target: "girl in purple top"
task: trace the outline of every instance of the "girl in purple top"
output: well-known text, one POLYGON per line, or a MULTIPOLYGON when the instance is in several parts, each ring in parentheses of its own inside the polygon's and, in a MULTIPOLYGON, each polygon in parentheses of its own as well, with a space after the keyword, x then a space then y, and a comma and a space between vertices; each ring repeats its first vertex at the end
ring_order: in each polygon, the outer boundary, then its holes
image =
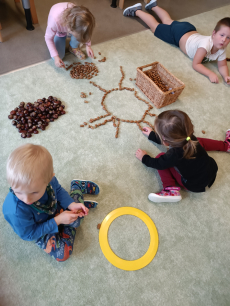
POLYGON ((88 55, 92 58, 95 56, 91 47, 91 38, 93 30, 95 26, 95 19, 91 12, 87 8, 83 6, 78 6, 72 3, 66 2, 61 2, 63 3, 58 3, 53 6, 52 7, 49 13, 47 27, 45 35, 45 40, 51 56, 54 60, 57 67, 63 67, 65 66, 62 60, 65 55, 65 51, 66 37, 69 36, 70 40, 69 51, 81 60, 85 60, 85 55, 80 49, 79 44, 86 44, 86 50, 88 55))

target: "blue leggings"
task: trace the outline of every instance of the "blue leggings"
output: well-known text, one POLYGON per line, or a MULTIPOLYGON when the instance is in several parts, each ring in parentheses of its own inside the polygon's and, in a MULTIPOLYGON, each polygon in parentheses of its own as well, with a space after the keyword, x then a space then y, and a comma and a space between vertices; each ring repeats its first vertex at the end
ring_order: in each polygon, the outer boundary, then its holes
MULTIPOLYGON (((60 58, 63 59, 65 55, 65 51, 66 39, 67 36, 63 37, 58 37, 60 36, 55 35, 54 40, 55 45, 58 52, 60 58)), ((73 48, 77 48, 79 45, 79 43, 76 38, 72 35, 70 35, 71 37, 70 42, 70 46, 73 48)))
MULTIPOLYGON (((58 261, 63 261, 67 260, 72 253, 75 236, 76 232, 76 228, 79 227, 84 218, 85 217, 78 217, 78 219, 71 224, 67 225, 59 225, 59 232, 52 234, 47 234, 39 238, 36 242, 37 245, 47 253, 58 261)), ((81 190, 76 189, 70 193, 70 197, 71 196, 75 202, 84 204, 83 194, 82 194, 81 190)), ((55 216, 63 212, 63 208, 58 204, 55 216)))

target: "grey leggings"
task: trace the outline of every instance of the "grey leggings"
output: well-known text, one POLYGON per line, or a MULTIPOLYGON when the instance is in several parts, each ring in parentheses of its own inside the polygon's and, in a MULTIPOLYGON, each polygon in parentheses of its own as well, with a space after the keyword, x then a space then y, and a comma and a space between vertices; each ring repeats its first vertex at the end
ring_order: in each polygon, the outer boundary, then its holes
MULTIPOLYGON (((54 40, 55 45, 58 52, 60 58, 63 59, 65 55, 65 51, 66 37, 68 36, 62 37, 58 37, 60 36, 55 35, 54 40)), ((70 46, 73 48, 77 48, 79 45, 79 43, 76 38, 72 35, 71 34, 70 46)))

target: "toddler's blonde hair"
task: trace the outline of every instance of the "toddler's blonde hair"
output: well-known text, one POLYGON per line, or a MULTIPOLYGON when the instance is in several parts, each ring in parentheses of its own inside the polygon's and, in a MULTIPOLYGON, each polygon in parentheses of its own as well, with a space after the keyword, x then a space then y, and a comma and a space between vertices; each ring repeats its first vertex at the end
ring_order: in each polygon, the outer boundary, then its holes
POLYGON ((80 43, 86 43, 90 41, 91 39, 92 33, 95 26, 95 19, 93 15, 86 7, 74 5, 73 7, 67 7, 63 12, 59 18, 59 20, 63 26, 67 27, 69 31, 74 32, 74 35, 76 38, 80 43))
POLYGON ((43 179, 44 183, 48 184, 51 180, 53 176, 53 160, 51 155, 48 150, 44 147, 39 145, 30 144, 26 144, 19 147, 12 152, 8 158, 6 170, 7 170, 7 178, 8 182, 12 188, 16 188, 19 186, 31 185, 29 184, 36 179, 43 179))

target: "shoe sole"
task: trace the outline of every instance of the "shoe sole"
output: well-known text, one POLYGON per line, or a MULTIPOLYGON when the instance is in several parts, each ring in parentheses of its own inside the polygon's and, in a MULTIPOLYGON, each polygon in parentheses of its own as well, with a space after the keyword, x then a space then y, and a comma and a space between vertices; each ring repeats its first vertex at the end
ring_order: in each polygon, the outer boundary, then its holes
POLYGON ((152 6, 152 4, 157 2, 157 0, 153 1, 155 2, 149 3, 145 6, 146 11, 147 10, 150 10, 153 6, 154 7, 158 5, 155 5, 152 6), (148 6, 151 6, 151 8, 149 9, 148 6))
POLYGON ((125 12, 131 8, 132 8, 136 7, 141 6, 142 9, 142 5, 143 4, 139 3, 137 4, 136 4, 127 8, 123 11, 123 15, 125 16, 125 12))
POLYGON ((148 197, 149 200, 156 203, 169 202, 178 202, 183 198, 180 196, 159 196, 155 194, 149 194, 148 197))
MULTIPOLYGON (((78 181, 87 182, 91 182, 97 185, 99 190, 98 193, 98 194, 91 194, 94 195, 98 195, 100 192, 101 189, 100 189, 99 185, 92 181, 88 180, 74 179, 70 182, 72 183, 72 181, 78 181)), ((92 202, 93 202, 93 201, 92 200, 92 202)))

